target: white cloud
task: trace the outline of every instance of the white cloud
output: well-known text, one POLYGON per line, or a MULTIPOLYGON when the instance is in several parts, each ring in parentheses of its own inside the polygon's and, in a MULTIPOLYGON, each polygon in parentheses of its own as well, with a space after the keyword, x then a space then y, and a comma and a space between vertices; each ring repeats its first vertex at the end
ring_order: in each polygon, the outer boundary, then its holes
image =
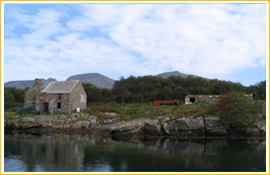
MULTIPOLYGON (((17 73, 11 71, 10 66, 21 67, 17 69, 22 78, 28 77, 32 79, 36 76, 58 78, 62 80, 74 74, 96 72, 106 75, 116 76, 133 74, 137 76, 157 74, 163 72, 176 70, 185 73, 198 75, 210 78, 214 78, 220 75, 228 75, 239 68, 265 66, 265 39, 266 35, 265 20, 266 15, 265 4, 243 4, 239 5, 233 4, 126 4, 88 4, 81 6, 81 15, 70 19, 65 25, 61 23, 61 18, 69 15, 64 12, 47 9, 42 9, 35 15, 29 15, 24 11, 15 11, 14 16, 20 24, 30 29, 30 33, 24 34, 20 40, 13 38, 5 40, 5 78, 12 80, 16 80, 17 73), (88 36, 95 28, 101 35, 88 36), (31 64, 31 70, 27 71, 24 67, 31 64), (31 77, 27 74, 31 71, 31 77)), ((13 25, 7 23, 8 27, 12 29, 13 25)))

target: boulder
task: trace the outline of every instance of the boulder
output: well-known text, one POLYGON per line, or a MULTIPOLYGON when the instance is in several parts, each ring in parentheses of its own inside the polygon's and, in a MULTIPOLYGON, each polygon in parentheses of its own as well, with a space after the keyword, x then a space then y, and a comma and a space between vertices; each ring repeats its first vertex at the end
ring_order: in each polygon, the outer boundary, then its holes
POLYGON ((5 122, 5 128, 8 129, 16 129, 15 122, 15 120, 13 120, 7 119, 9 120, 5 120, 4 124, 5 122))
POLYGON ((47 122, 47 117, 43 116, 36 116, 35 119, 36 124, 41 127, 46 127, 48 123, 47 122))
POLYGON ((104 114, 108 116, 116 117, 118 115, 116 113, 112 112, 105 112, 104 114))
POLYGON ((71 128, 75 130, 78 129, 82 129, 83 121, 79 121, 74 123, 73 124, 71 128))
POLYGON ((47 126, 52 126, 55 122, 56 121, 54 117, 49 116, 45 118, 47 119, 46 120, 47 126))
POLYGON ((91 122, 89 121, 82 121, 82 125, 81 123, 83 129, 88 129, 91 124, 91 122))
POLYGON ((205 117, 205 121, 206 135, 209 136, 224 136, 228 134, 228 132, 225 127, 225 125, 224 127, 220 121, 220 118, 218 117, 205 117))
POLYGON ((112 130, 111 134, 115 137, 119 138, 132 137, 137 137, 141 136, 145 134, 144 131, 143 126, 144 128, 144 122, 143 120, 140 120, 136 121, 132 121, 121 124, 119 124, 116 128, 112 130))
POLYGON ((162 134, 161 126, 159 120, 144 120, 145 124, 144 127, 145 133, 146 135, 155 136, 162 135, 163 133, 162 134))
POLYGON ((21 124, 21 128, 24 129, 28 128, 37 127, 38 126, 33 118, 29 117, 23 117, 19 119, 21 124))
POLYGON ((61 114, 58 118, 60 124, 65 124, 67 119, 67 116, 63 114, 61 114))
POLYGON ((21 128, 21 124, 20 120, 14 120, 14 125, 16 129, 20 129, 21 128))
POLYGON ((167 135, 181 137, 189 137, 187 136, 191 135, 191 124, 190 119, 186 118, 182 117, 184 118, 179 118, 177 119, 173 118, 169 119, 165 118, 161 123, 162 127, 167 135))
POLYGON ((52 125, 52 128, 57 129, 63 129, 63 124, 56 124, 52 125))
POLYGON ((264 136, 264 134, 262 134, 256 126, 251 126, 247 127, 230 127, 229 130, 229 135, 232 137, 249 137, 264 136))
POLYGON ((190 123, 191 135, 194 136, 205 136, 205 126, 204 122, 203 117, 199 116, 201 117, 196 117, 196 118, 192 116, 190 116, 189 119, 190 119, 190 123))
POLYGON ((264 122, 258 122, 257 125, 258 130, 263 134, 266 134, 266 123, 264 122))
POLYGON ((65 123, 67 124, 64 124, 62 125, 63 129, 71 129, 71 124, 65 123))

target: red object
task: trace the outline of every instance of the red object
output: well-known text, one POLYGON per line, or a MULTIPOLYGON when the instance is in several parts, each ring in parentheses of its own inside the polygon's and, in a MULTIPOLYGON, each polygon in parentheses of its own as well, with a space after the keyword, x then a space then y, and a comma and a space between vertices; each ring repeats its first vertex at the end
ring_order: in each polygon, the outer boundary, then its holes
POLYGON ((177 100, 171 100, 169 101, 154 101, 154 106, 158 106, 159 107, 161 105, 165 104, 178 105, 179 103, 179 101, 177 100))

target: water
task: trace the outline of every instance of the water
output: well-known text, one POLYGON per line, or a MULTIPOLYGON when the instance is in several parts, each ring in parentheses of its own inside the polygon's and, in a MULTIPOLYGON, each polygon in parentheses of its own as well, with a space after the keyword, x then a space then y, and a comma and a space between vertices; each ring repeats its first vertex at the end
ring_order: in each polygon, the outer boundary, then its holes
POLYGON ((21 134, 18 133, 14 134, 5 134, 4 143, 4 171, 7 172, 258 172, 266 172, 266 144, 265 140, 197 140, 187 141, 172 139, 160 139, 141 141, 132 141, 134 142, 114 140, 109 137, 90 135, 63 134, 43 135, 39 135, 21 134))

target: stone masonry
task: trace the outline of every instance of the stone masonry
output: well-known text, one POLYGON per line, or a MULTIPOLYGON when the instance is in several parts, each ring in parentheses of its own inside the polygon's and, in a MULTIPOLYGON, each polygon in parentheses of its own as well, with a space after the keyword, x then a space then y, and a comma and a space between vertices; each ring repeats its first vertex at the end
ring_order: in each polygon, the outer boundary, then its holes
POLYGON ((46 114, 50 109, 54 112, 52 113, 63 114, 69 114, 73 112, 77 108, 86 109, 87 97, 87 96, 81 82, 78 80, 69 81, 55 82, 57 81, 52 82, 44 89, 43 90, 40 78, 35 80, 35 85, 32 87, 25 93, 24 106, 30 106, 34 105, 35 106, 37 111, 38 111, 42 114, 46 114))

